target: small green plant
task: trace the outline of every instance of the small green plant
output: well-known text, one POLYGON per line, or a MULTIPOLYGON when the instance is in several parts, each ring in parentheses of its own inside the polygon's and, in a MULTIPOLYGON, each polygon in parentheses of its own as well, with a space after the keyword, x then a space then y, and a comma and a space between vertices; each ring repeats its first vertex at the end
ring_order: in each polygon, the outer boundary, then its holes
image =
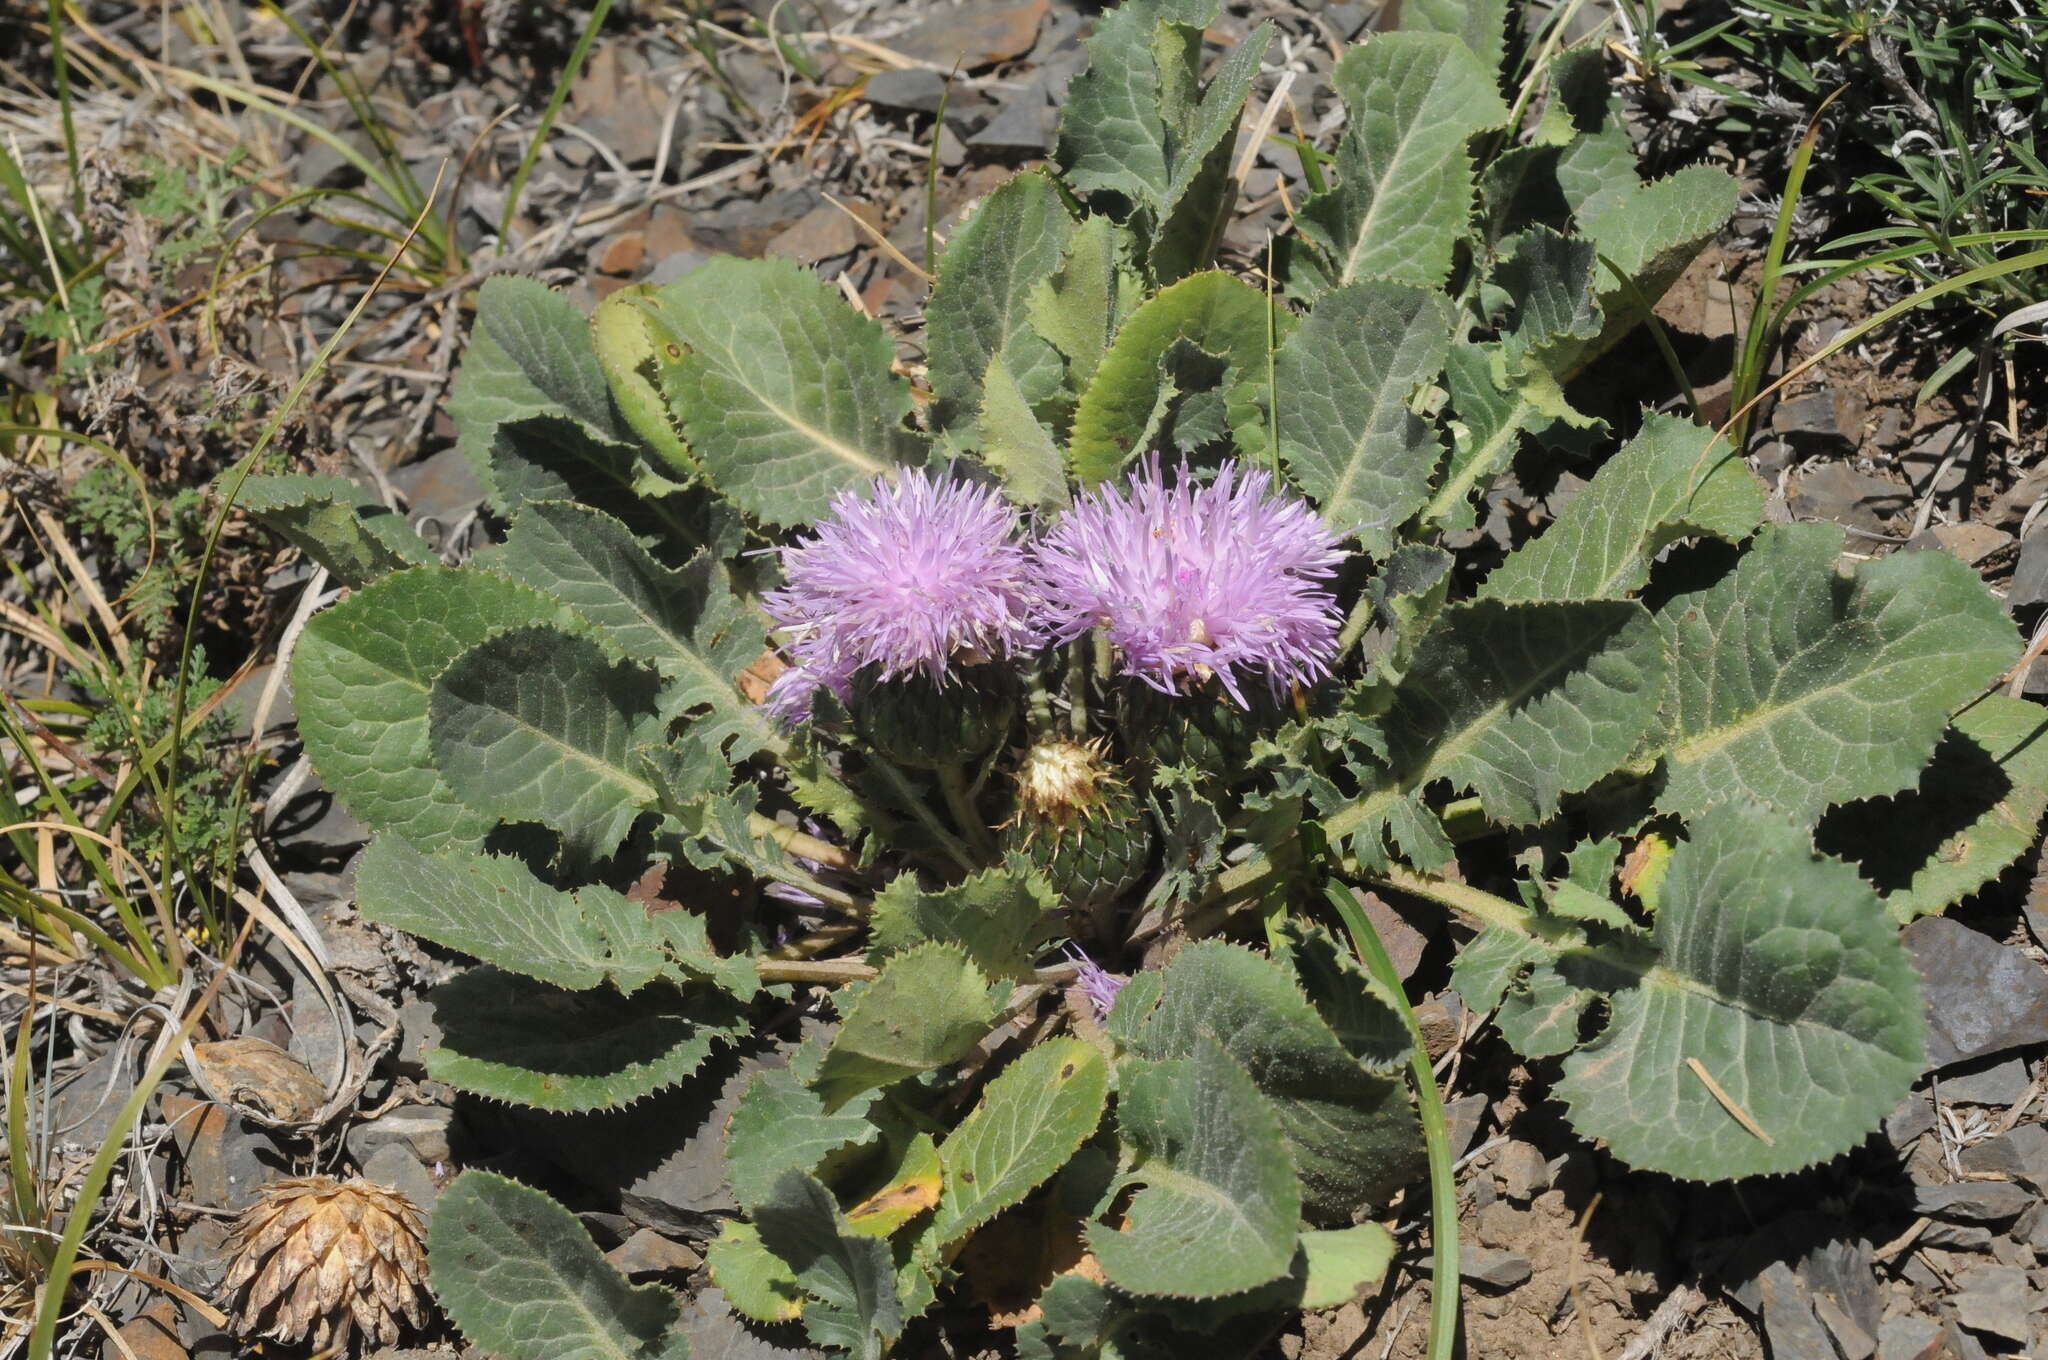
MULTIPOLYGON (((1840 90, 1829 132, 1835 162, 1883 225, 1829 244, 1827 254, 1902 247, 1888 264, 1925 284, 1997 264, 2002 243, 2048 234, 2048 158, 2035 132, 2048 112, 2048 77, 2039 58, 2048 38, 2048 5, 2036 0, 1993 6, 1948 0, 1909 4, 1855 0, 1746 0, 1743 23, 1716 29, 1717 39, 1760 84, 1749 96, 1716 87, 1752 108, 1794 109, 1802 117, 1840 90)), ((1988 274, 1957 297, 1992 318, 2040 297, 2039 271, 1988 274)))
MULTIPOLYGON (((1468 927, 1452 980, 1522 1054, 1560 1060, 1555 1090, 1576 1129, 1634 1168, 1705 1180, 1798 1170, 1859 1144, 1922 1070, 1920 992, 1897 923, 1956 901, 2012 862, 2048 797, 2026 739, 2038 710, 1982 694, 2020 650, 1999 604, 1955 558, 1926 552, 1845 566, 1839 529, 1763 524, 1763 488, 1709 429, 1655 415, 1620 439, 1566 401, 1564 381, 1628 334, 1734 207, 1733 180, 1708 167, 1643 181, 1596 52, 1547 62, 1554 97, 1527 135, 1511 136, 1506 5, 1412 5, 1335 69, 1350 125, 1301 211, 1282 277, 1252 283, 1215 267, 1234 132, 1270 34, 1258 29, 1203 82, 1200 39, 1215 0, 1138 0, 1104 15, 1069 95, 1056 165, 999 186, 947 243, 927 309, 926 402, 898 372, 893 341, 816 277, 780 261, 717 260, 670 285, 619 291, 588 317, 532 280, 488 280, 450 410, 508 537, 455 569, 349 484, 303 476, 252 480, 250 504, 353 591, 308 625, 292 664, 302 740, 326 783, 377 835, 357 870, 362 912, 480 961, 436 995, 445 1040, 425 1062, 456 1088, 549 1111, 611 1110, 681 1082, 806 985, 837 1021, 749 1082, 724 1133, 735 1217, 708 1253, 713 1276, 740 1311, 879 1358, 974 1265, 966 1244, 999 1219, 1087 1267, 1054 1277, 1014 1344, 1028 1358, 1249 1354, 1290 1310, 1339 1303, 1387 1270, 1394 1242, 1370 1217, 1431 1164, 1437 1205, 1453 1204, 1440 1116, 1404 998, 1347 894, 1368 885, 1440 905, 1468 927), (1585 492, 1504 560, 1450 547, 1508 465, 1558 441, 1607 451, 1585 492), (1858 816, 1917 794, 1954 839, 1918 857, 1858 832, 1858 816), (718 883, 754 905, 727 938, 686 900, 650 910, 629 887, 718 883), (1148 968, 1144 944, 1163 930, 1182 938, 1148 968)), ((453 1185, 432 1230, 434 1288, 468 1337, 503 1356, 684 1353, 673 1298, 606 1271, 572 1217, 526 1186, 470 1171, 453 1185)), ((1455 1292, 1440 1289, 1432 1354, 1455 1344, 1455 1292)), ((1455 1280, 1449 1221, 1438 1223, 1439 1282, 1455 1280)))

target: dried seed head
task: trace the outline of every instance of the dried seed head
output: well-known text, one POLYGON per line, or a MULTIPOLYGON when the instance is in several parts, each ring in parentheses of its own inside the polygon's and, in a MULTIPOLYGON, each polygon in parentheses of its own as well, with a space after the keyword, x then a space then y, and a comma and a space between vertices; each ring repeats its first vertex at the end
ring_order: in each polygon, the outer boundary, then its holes
POLYGON ((1018 813, 1026 826, 1047 823, 1061 826, 1097 812, 1106 789, 1118 782, 1108 769, 1099 745, 1058 739, 1036 743, 1024 753, 1017 771, 1018 813))
POLYGON ((317 1349, 346 1346, 353 1331, 384 1347, 398 1342, 401 1319, 417 1328, 425 1323, 426 1258, 420 1212, 404 1195, 359 1177, 343 1182, 324 1175, 273 1182, 239 1218, 226 1245, 232 1264, 222 1289, 231 1302, 239 1295, 235 1324, 241 1334, 266 1336, 288 1344, 306 1343, 317 1349))

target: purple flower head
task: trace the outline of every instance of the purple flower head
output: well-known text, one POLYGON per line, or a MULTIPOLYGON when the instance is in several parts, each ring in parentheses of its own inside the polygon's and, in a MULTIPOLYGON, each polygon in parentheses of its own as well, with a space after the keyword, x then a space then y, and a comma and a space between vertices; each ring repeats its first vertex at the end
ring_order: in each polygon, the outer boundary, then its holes
POLYGON ((1089 1000, 1099 1020, 1108 1016, 1120 991, 1129 982, 1128 978, 1108 972, 1070 945, 1064 950, 1077 965, 1074 987, 1089 1000))
POLYGON ((1239 673, 1263 672, 1275 692, 1325 676, 1334 660, 1341 617, 1329 584, 1346 553, 1308 503, 1275 489, 1270 473, 1229 463, 1209 484, 1194 483, 1183 471, 1169 487, 1156 454, 1120 488, 1102 487, 1074 503, 1039 546, 1036 555, 1051 639, 1064 642, 1100 626, 1121 655, 1123 671, 1170 695, 1213 674, 1235 702, 1246 707, 1239 673))
POLYGON ((786 585, 764 597, 764 606, 787 640, 793 666, 773 683, 764 704, 790 722, 807 718, 814 693, 823 686, 846 700, 856 673, 872 665, 886 679, 917 672, 943 683, 953 663, 1000 657, 1038 644, 1038 631, 1028 616, 1034 599, 1026 552, 1015 536, 1016 514, 993 489, 907 470, 891 479, 878 479, 865 493, 841 492, 810 539, 781 551, 786 585))

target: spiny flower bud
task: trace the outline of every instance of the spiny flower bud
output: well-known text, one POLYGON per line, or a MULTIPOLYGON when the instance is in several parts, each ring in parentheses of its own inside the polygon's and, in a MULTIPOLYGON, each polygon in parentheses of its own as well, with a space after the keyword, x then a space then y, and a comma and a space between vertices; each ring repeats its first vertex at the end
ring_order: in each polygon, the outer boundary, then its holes
POLYGON ((1150 818, 1135 794, 1105 763, 1099 746, 1064 740, 1038 742, 1024 753, 1016 772, 1016 814, 1004 828, 1006 849, 1019 851, 1035 862, 1072 912, 1097 914, 1137 883, 1150 861, 1154 838, 1150 818))

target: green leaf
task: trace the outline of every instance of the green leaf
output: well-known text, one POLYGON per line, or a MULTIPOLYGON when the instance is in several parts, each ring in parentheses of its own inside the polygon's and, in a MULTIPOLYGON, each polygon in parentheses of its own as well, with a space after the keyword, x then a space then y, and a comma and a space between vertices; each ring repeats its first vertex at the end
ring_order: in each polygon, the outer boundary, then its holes
POLYGON ((434 553, 402 517, 392 512, 367 488, 342 478, 293 474, 250 477, 243 485, 238 502, 241 508, 324 567, 339 584, 358 589, 383 576, 406 567, 438 562, 434 553))
POLYGON ((1203 1040, 1213 1038, 1241 1065, 1276 1112, 1301 1181, 1301 1212, 1314 1222, 1347 1222, 1359 1204, 1382 1200, 1421 1171, 1422 1149, 1419 1124, 1401 1075, 1370 1072, 1361 1065, 1325 1023, 1283 965, 1236 946, 1208 940, 1188 946, 1164 969, 1164 995, 1138 1032, 1133 1050, 1149 1059, 1190 1059, 1203 1040))
POLYGON ((789 1267, 796 1282, 810 1297, 802 1313, 806 1329, 815 1344, 844 1348, 870 1360, 880 1360, 902 1329, 902 1314, 895 1287, 895 1271, 888 1242, 851 1233, 831 1193, 808 1174, 790 1170, 777 1181, 769 1197, 755 1209, 755 1221, 763 1245, 789 1267))
POLYGON ((1071 500, 1062 455, 1050 431, 1037 418, 1011 370, 1006 351, 995 354, 987 370, 978 427, 981 459, 998 473, 1010 498, 1027 507, 1049 510, 1063 509, 1071 500))
POLYGON ((1451 422, 1452 450, 1437 490, 1423 510, 1422 519, 1451 531, 1471 529, 1476 523, 1471 492, 1484 486, 1501 469, 1509 465, 1520 447, 1522 434, 1549 423, 1550 417, 1534 392, 1507 365, 1504 347, 1500 343, 1480 344, 1455 342, 1446 358, 1444 379, 1454 417, 1451 422))
POLYGON ((1074 392, 1084 391, 1092 380, 1113 336, 1144 297, 1144 280, 1130 261, 1134 248, 1128 231, 1106 216, 1088 216, 1072 234, 1060 268, 1043 280, 1027 298, 1027 315, 1034 329, 1068 360, 1068 383, 1074 392))
POLYGON ((729 1219, 723 1223, 719 1236, 705 1247, 705 1262, 713 1281, 738 1312, 767 1326, 797 1319, 803 1311, 804 1301, 802 1290, 789 1266, 763 1246, 757 1229, 750 1223, 729 1219))
POLYGON ((485 965, 458 976, 434 992, 435 1015, 443 1030, 443 1046, 425 1051, 423 1058, 432 1078, 489 1098, 556 1111, 583 1111, 621 1106, 683 1081, 698 1069, 717 1043, 733 1041, 744 1021, 744 1010, 728 996, 698 988, 684 995, 666 987, 646 987, 624 998, 609 990, 563 991, 485 965))
POLYGON ((871 918, 872 958, 877 962, 931 940, 957 944, 985 977, 1028 981, 1035 952, 1062 931, 1055 915, 1060 899, 1026 858, 1016 854, 1002 866, 982 872, 958 884, 928 892, 920 888, 915 874, 900 874, 876 896, 871 918))
POLYGON ((374 839, 356 871, 357 906, 368 919, 461 951, 496 966, 567 990, 586 990, 610 981, 625 993, 646 984, 662 969, 664 958, 646 945, 647 908, 600 884, 585 885, 573 894, 548 887, 519 859, 460 852, 452 855, 429 855, 388 832, 374 839))
POLYGON ((1189 1057, 1151 1062, 1126 1059, 1119 1071, 1118 1125, 1139 1158, 1129 1178, 1144 1185, 1131 1202, 1123 1230, 1090 1224, 1086 1239, 1111 1284, 1129 1293, 1187 1299, 1211 1298, 1250 1290, 1286 1275, 1296 1251, 1302 1197, 1278 1115, 1246 1072, 1210 1034, 1200 1034, 1189 1057))
POLYGON ((1580 227, 1598 244, 1600 256, 1612 266, 1603 269, 1600 302, 1606 321, 1600 339, 1580 361, 1585 363, 1643 321, 1654 304, 1669 289, 1697 253, 1733 217, 1738 189, 1734 178, 1716 166, 1689 166, 1663 179, 1639 187, 1612 204, 1592 204, 1579 208, 1580 227))
POLYGON ((498 631, 565 618, 559 605, 525 586, 479 570, 424 567, 388 576, 310 620, 293 655, 292 680, 304 748, 322 779, 346 807, 374 829, 396 831, 424 849, 480 844, 495 820, 463 805, 435 766, 429 735, 428 700, 432 681, 456 658, 498 631))
POLYGON ((1200 84, 1202 33, 1220 11, 1216 0, 1135 0, 1105 14, 1088 43, 1089 65, 1069 85, 1062 117, 1058 159, 1078 192, 1117 194, 1134 209, 1150 242, 1149 261, 1155 281, 1166 284, 1206 265, 1227 206, 1223 201, 1234 131, 1273 30, 1262 24, 1232 50, 1205 91, 1200 84))
POLYGON ((1300 1242, 1307 1259, 1306 1279, 1298 1306, 1304 1310, 1331 1308, 1350 1302, 1362 1287, 1379 1283, 1392 1263, 1397 1243, 1383 1226, 1371 1222, 1345 1228, 1303 1231, 1300 1242))
POLYGON ((903 425, 911 404, 908 382, 891 371, 895 346, 878 324, 849 308, 833 286, 790 262, 720 257, 663 288, 641 304, 661 351, 660 383, 696 455, 719 490, 758 520, 777 525, 805 525, 825 512, 833 496, 919 459, 917 441, 903 425))
POLYGON ((788 1171, 816 1172, 834 1152, 871 1144, 880 1132, 866 1117, 867 1101, 849 1105, 839 1113, 827 1113, 823 1099, 784 1067, 761 1070, 750 1079, 725 1130, 726 1173, 736 1202, 748 1210, 768 1199, 781 1176, 788 1171))
POLYGON ((458 431, 458 446, 494 499, 500 494, 493 471, 492 450, 499 425, 535 417, 567 418, 598 440, 619 444, 627 435, 612 404, 608 384, 596 354, 588 322, 567 298, 530 278, 498 274, 485 280, 479 290, 475 327, 449 399, 448 411, 458 431))
POLYGON ((1068 456, 1070 467, 1085 486, 1113 477, 1133 455, 1157 405, 1171 386, 1161 366, 1169 351, 1182 340, 1228 361, 1240 374, 1256 372, 1263 381, 1267 341, 1267 299, 1258 290, 1229 275, 1213 271, 1194 275, 1158 292, 1125 321, 1076 409, 1068 456))
MULTIPOLYGON (((1511 604, 1482 600, 1446 607, 1423 640, 1377 728, 1386 745, 1385 772, 1357 815, 1369 832, 1404 809, 1428 817, 1417 796, 1438 778, 1477 792, 1488 819, 1519 826, 1553 816, 1563 795, 1582 790, 1629 761, 1656 722, 1670 663, 1650 615, 1632 601, 1511 604)), ((1371 863, 1379 857, 1378 835, 1369 833, 1357 848, 1371 863)), ((1441 836, 1411 823, 1411 831, 1441 836)))
POLYGON ((769 623, 758 609, 733 595, 720 563, 703 553, 678 570, 657 563, 621 522, 600 512, 567 502, 545 502, 527 506, 514 523, 501 557, 507 572, 564 601, 622 656, 653 665, 664 681, 659 705, 664 717, 696 712, 693 728, 698 740, 738 761, 762 750, 780 750, 787 744, 768 717, 737 690, 737 676, 759 658, 766 645, 769 623))
POLYGON ((1410 408, 1417 391, 1436 379, 1446 360, 1456 319, 1449 300, 1440 294, 1384 282, 1371 281, 1345 285, 1322 296, 1310 317, 1290 335, 1275 356, 1274 384, 1280 449, 1291 474, 1340 532, 1357 533, 1366 552, 1383 557, 1394 545, 1394 530, 1427 501, 1431 478, 1444 452, 1437 429, 1410 408))
POLYGON ((638 750, 659 736, 653 675, 637 666, 610 664, 594 641, 540 626, 500 634, 465 652, 435 680, 429 702, 430 736, 437 764, 456 793, 471 807, 504 820, 542 823, 557 831, 571 852, 584 859, 603 858, 616 848, 655 793, 640 771, 638 750))
POLYGON ((2018 637, 1996 600, 1971 570, 1946 553, 1906 553, 1860 563, 1845 576, 1836 573, 1845 533, 1832 525, 1766 526, 1730 574, 1708 588, 1674 597, 1658 614, 1674 650, 1673 680, 1667 704, 1666 783, 1658 806, 1691 815, 1716 802, 1745 798, 1769 804, 1810 823, 1830 804, 1891 793, 1908 786, 1933 754, 1950 712, 1987 687, 2019 654, 2018 637))
POLYGON ((1047 1040, 1020 1057, 988 1086, 978 1106, 940 1146, 944 1186, 930 1235, 940 1246, 960 1241, 1001 1212, 1017 1204, 1066 1165, 1099 1124, 1107 1100, 1109 1069, 1100 1051, 1078 1038, 1047 1040))
POLYGON ((927 339, 934 428, 947 428, 981 408, 983 381, 999 354, 1006 358, 1008 375, 1027 405, 1035 405, 1059 390, 1065 373, 1059 353, 1028 325, 1028 298, 1056 272, 1075 227, 1049 174, 1041 170, 1020 173, 990 194, 947 243, 927 309, 927 339))
POLYGON ((1737 453, 1719 440, 1711 429, 1678 417, 1650 414, 1638 435, 1603 465, 1586 488, 1535 541, 1516 550, 1488 577, 1482 597, 1513 601, 1623 598, 1647 582, 1651 561, 1669 544, 1686 537, 1707 536, 1738 543, 1763 519, 1763 488, 1737 453))
POLYGON ((1844 806, 1825 817, 1816 836, 1822 849, 1851 860, 1884 893, 1887 909, 1899 923, 1943 911, 1994 880, 2034 843, 2048 800, 2048 708, 2023 700, 1990 694, 1958 713, 1914 788, 1893 797, 1844 806))
POLYGON ((506 421, 495 427, 487 446, 490 468, 491 504, 502 514, 510 517, 528 503, 540 501, 581 501, 595 504, 622 515, 630 515, 640 508, 641 463, 633 446, 596 437, 585 426, 556 412, 506 421))
POLYGON ((1287 957, 1304 994, 1350 1055, 1369 1071, 1381 1074, 1398 1074, 1407 1062, 1412 1045, 1404 1021, 1352 952, 1321 926, 1306 925, 1296 920, 1283 927, 1287 957))
POLYGON ((1499 71, 1504 63, 1508 22, 1508 0, 1405 0, 1399 15, 1399 25, 1402 30, 1451 34, 1460 37, 1489 71, 1499 71))
POLYGON ((915 947, 889 960, 852 1006, 824 1056, 815 1084, 829 1109, 836 1109, 861 1093, 958 1060, 970 1052, 994 1025, 1001 1009, 990 997, 989 984, 960 947, 936 942, 915 947))
MULTIPOLYGON (((1730 805, 1707 812, 1673 854, 1653 930, 1655 965, 1635 964, 1609 1000, 1612 1016, 1600 1033, 1568 1058, 1556 1090, 1582 1134, 1606 1140, 1616 1157, 1633 1166, 1699 1180, 1796 1171, 1855 1146, 1903 1099, 1923 1067, 1923 1025, 1919 978, 1881 901, 1849 866, 1814 854, 1805 831, 1783 817, 1752 806, 1730 805), (1694 1059, 1770 1141, 1750 1133, 1690 1066, 1694 1059)), ((1556 966, 1575 981, 1587 975, 1566 951, 1556 966)))
POLYGON ((688 1360, 687 1337, 674 1329, 679 1313, 677 1296, 657 1285, 633 1286, 606 1261, 574 1215, 540 1191, 486 1171, 464 1170, 437 1201, 428 1243, 433 1291, 468 1342, 506 1360, 688 1360))
POLYGON ((1337 150, 1337 185, 1307 202, 1298 219, 1303 233, 1331 257, 1337 284, 1375 277, 1439 289, 1448 279, 1454 243, 1468 230, 1475 191, 1472 162, 1464 143, 1475 133, 1505 124, 1509 112, 1498 92, 1495 76, 1462 40, 1447 33, 1383 32, 1346 53, 1332 76, 1350 122, 1337 150))

